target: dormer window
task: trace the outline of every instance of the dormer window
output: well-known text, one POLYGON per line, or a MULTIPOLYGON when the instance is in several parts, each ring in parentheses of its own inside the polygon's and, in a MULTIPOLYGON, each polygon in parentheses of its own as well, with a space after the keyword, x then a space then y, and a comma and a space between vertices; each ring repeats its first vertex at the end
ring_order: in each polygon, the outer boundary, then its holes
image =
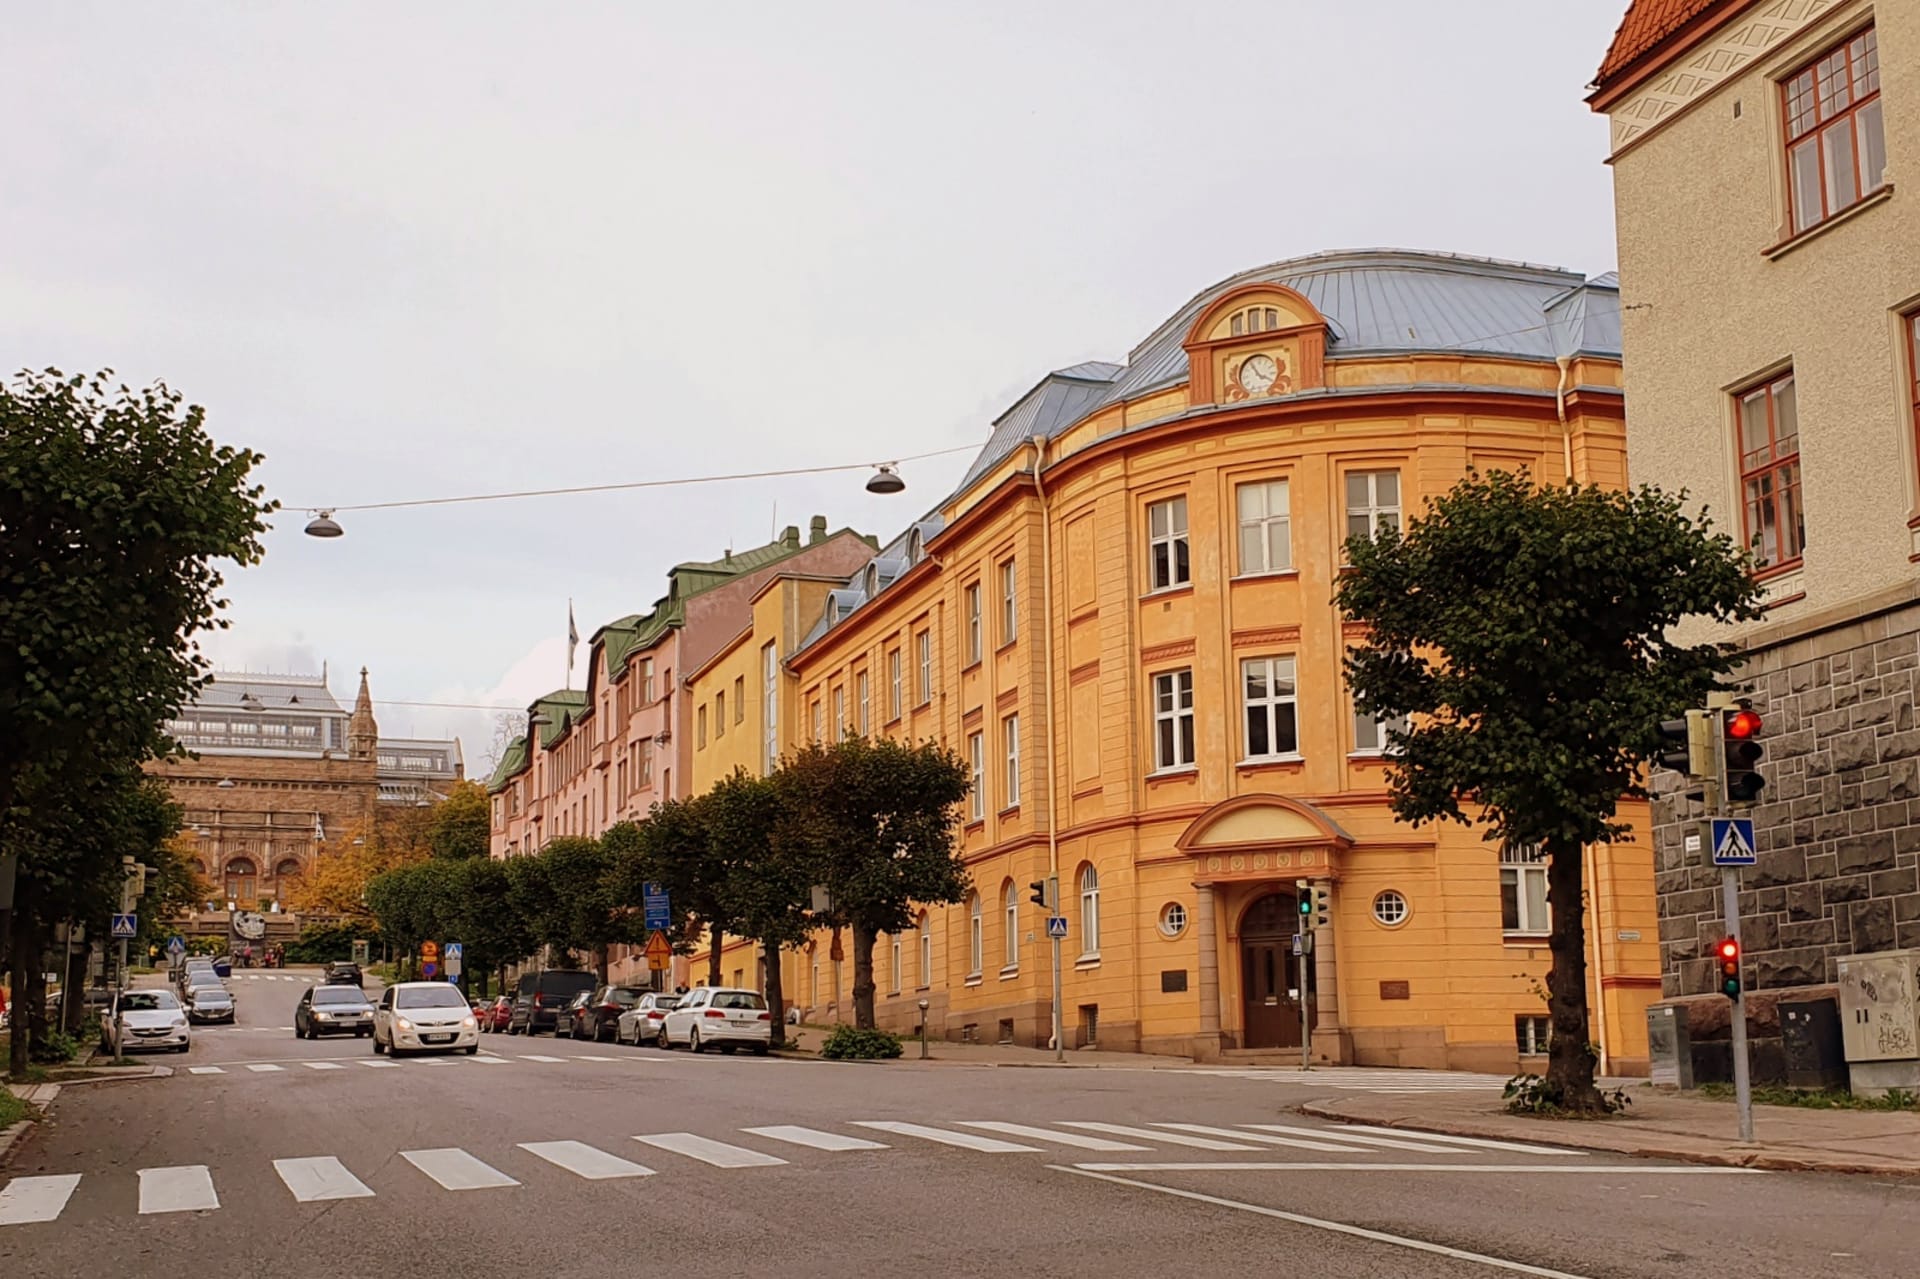
POLYGON ((827 606, 826 617, 826 624, 830 628, 838 624, 841 619, 840 609, 838 601, 830 598, 827 606))
POLYGON ((1230 335, 1237 336, 1277 330, 1280 326, 1280 313, 1275 307, 1252 306, 1235 313, 1230 317, 1229 328, 1230 335))
POLYGON ((924 558, 924 544, 920 530, 916 528, 910 532, 907 547, 907 558, 909 565, 917 564, 924 558))
POLYGON ((880 574, 877 564, 870 564, 866 570, 865 579, 865 593, 869 599, 876 597, 880 589, 880 574))

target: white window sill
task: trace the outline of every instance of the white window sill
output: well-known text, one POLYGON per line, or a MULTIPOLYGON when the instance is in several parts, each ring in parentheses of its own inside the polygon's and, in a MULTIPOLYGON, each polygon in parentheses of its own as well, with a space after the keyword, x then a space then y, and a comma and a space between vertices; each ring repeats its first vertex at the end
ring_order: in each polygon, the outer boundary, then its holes
POLYGON ((1017 964, 1002 967, 998 974, 999 980, 1004 981, 1013 979, 1018 977, 1019 973, 1019 968, 1017 964))
POLYGON ((1229 580, 1236 582, 1294 578, 1299 577, 1299 569, 1292 567, 1287 568, 1264 570, 1238 574, 1229 580))
POLYGON ((1099 967, 1101 963, 1101 955, 1096 952, 1081 955, 1075 962, 1075 970, 1086 970, 1099 967))
POLYGON ((1198 769, 1196 764, 1188 764, 1179 766, 1157 769, 1146 775, 1148 780, 1154 780, 1166 778, 1184 777, 1197 775, 1198 769))
POLYGON ((1167 585, 1151 588, 1140 597, 1142 602, 1165 596, 1191 591, 1193 587, 1193 582, 1189 579, 1167 585))
POLYGON ((1354 760, 1377 760, 1400 757, 1401 752, 1396 750, 1380 749, 1360 749, 1349 753, 1348 758, 1354 760))
POLYGON ((1503 932, 1503 944, 1513 946, 1545 946, 1550 944, 1550 933, 1544 930, 1537 932, 1503 932))
POLYGON ((1304 763, 1304 756, 1298 752, 1265 756, 1242 758, 1235 766, 1240 768, 1248 768, 1276 764, 1304 763))
POLYGON ((982 973, 976 972, 967 975, 964 981, 965 986, 970 987, 980 987, 983 983, 982 973))

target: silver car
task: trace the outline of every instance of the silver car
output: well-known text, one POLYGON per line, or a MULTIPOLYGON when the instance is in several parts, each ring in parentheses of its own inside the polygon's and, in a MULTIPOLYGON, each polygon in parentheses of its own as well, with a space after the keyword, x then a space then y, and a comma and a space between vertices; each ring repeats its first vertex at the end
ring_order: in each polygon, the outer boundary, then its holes
POLYGON ((676 1006, 681 997, 673 993, 651 992, 643 995, 632 1008, 622 1013, 616 1022, 616 1043, 630 1043, 635 1046, 656 1045, 666 1012, 676 1006))
POLYGON ((193 984, 187 988, 186 1009, 189 1020, 196 1023, 213 1022, 233 1022, 235 1018, 235 1004, 233 996, 222 984, 193 984))
POLYGON ((162 989, 144 989, 118 993, 101 1016, 101 1050, 119 1056, 133 1050, 168 1050, 185 1053, 190 1049, 191 1039, 186 1012, 172 992, 162 989))

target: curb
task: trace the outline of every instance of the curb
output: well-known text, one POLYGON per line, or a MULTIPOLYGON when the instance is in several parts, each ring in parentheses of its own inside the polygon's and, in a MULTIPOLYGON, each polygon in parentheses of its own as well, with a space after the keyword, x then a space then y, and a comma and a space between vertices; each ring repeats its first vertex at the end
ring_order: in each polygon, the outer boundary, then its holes
POLYGON ((0 1169, 4 1169, 7 1165, 10 1155, 17 1145, 21 1144, 28 1133, 34 1127, 35 1121, 31 1119, 19 1121, 4 1130, 0 1130, 0 1169))
POLYGON ((1499 1140, 1533 1140, 1585 1150, 1706 1165, 1783 1172, 1816 1172, 1920 1178, 1919 1164, 1784 1153, 1755 1146, 1743 1148, 1691 1148, 1683 1146, 1648 1144, 1642 1134, 1618 1132, 1624 1140, 1616 1144, 1568 1142, 1545 1133, 1516 1134, 1474 1123, 1424 1119, 1414 1120, 1360 1116, 1334 1108, 1332 1103, 1305 1103, 1296 1108, 1302 1114, 1344 1123, 1360 1122, 1408 1131, 1499 1140))

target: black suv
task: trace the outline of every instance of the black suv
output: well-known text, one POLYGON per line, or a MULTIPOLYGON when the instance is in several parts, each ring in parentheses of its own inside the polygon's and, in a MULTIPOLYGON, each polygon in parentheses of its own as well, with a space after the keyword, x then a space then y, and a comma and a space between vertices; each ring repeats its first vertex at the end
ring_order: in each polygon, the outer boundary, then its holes
POLYGON ((521 974, 518 981, 507 1030, 509 1034, 535 1035, 541 1030, 553 1030, 577 995, 594 990, 598 983, 594 972, 554 969, 521 974))
POLYGON ((361 970, 356 963, 348 962, 335 962, 328 965, 324 971, 324 982, 330 985, 352 985, 358 987, 363 986, 363 978, 361 970))

